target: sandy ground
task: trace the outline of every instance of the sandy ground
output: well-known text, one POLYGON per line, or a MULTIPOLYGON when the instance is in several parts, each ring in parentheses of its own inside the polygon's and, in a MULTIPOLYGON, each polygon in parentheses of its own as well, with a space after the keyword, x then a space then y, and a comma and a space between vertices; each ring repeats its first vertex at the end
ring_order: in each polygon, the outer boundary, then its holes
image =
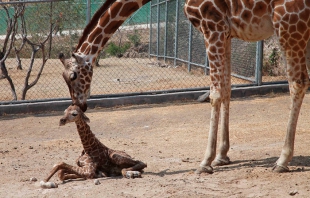
POLYGON ((229 155, 233 163, 227 166, 215 168, 215 172, 211 175, 207 174, 197 175, 194 172, 203 157, 206 146, 209 125, 210 103, 197 103, 193 101, 155 105, 130 106, 105 109, 94 109, 86 112, 91 121, 90 126, 98 138, 106 145, 111 148, 125 151, 132 156, 148 164, 142 178, 132 179, 127 179, 119 177, 100 179, 100 185, 95 185, 93 180, 80 180, 61 183, 55 175, 51 180, 60 184, 57 189, 43 189, 39 188, 39 182, 45 178, 55 163, 63 161, 73 165, 82 148, 74 123, 59 128, 58 122, 62 115, 59 111, 48 114, 32 115, 18 115, 1 117, 0 126, 0 167, 1 171, 0 182, 0 197, 239 197, 291 197, 309 197, 310 193, 309 181, 310 177, 310 154, 309 150, 310 136, 309 112, 310 100, 310 94, 306 96, 300 116, 296 134, 295 155, 290 165, 291 173, 278 174, 271 172, 271 168, 279 156, 283 143, 289 111, 289 95, 272 95, 242 99, 234 99, 231 104, 230 132, 231 144, 229 155), (38 178, 37 182, 28 181, 32 177, 38 178))

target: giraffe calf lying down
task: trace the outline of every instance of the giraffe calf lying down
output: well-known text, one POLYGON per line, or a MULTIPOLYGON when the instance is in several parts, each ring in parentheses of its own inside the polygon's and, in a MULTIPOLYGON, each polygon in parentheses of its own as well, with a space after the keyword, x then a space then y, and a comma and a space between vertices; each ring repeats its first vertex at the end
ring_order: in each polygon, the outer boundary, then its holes
POLYGON ((63 162, 55 165, 46 179, 40 183, 42 188, 56 188, 58 185, 52 182, 48 182, 53 175, 59 170, 58 176, 61 181, 80 178, 89 179, 103 177, 122 175, 127 178, 133 178, 140 177, 143 170, 147 165, 141 161, 135 160, 130 156, 124 152, 111 149, 107 147, 98 140, 92 132, 87 122, 90 121, 79 107, 80 106, 72 105, 65 110, 64 115, 60 120, 60 126, 64 125, 71 122, 75 122, 84 149, 78 159, 76 160, 77 166, 72 166, 63 162))

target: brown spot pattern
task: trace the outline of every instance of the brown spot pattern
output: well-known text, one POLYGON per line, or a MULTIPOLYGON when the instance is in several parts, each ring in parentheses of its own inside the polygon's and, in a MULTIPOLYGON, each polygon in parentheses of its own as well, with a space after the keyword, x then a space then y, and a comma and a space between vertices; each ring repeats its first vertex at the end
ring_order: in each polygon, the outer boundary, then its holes
POLYGON ((119 15, 125 17, 125 16, 129 16, 138 9, 139 9, 139 7, 138 3, 134 2, 128 2, 130 3, 125 3, 127 4, 123 7, 126 7, 126 9, 122 9, 119 13, 119 15))

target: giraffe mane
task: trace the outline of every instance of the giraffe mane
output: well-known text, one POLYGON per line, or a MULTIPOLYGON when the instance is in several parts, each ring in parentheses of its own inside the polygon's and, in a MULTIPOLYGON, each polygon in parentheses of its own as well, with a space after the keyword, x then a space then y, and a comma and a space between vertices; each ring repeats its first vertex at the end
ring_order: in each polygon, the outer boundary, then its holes
POLYGON ((95 28, 99 19, 111 6, 117 0, 106 0, 104 4, 99 8, 93 16, 92 18, 85 28, 81 37, 80 37, 78 45, 76 47, 75 52, 77 52, 77 51, 83 43, 92 30, 95 28))

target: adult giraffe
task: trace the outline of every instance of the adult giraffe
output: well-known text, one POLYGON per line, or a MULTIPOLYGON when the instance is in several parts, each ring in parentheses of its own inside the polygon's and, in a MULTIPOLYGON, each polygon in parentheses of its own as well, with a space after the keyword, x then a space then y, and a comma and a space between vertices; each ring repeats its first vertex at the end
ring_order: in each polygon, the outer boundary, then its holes
MULTIPOLYGON (((310 67, 310 0, 186 0, 184 8, 185 14, 191 22, 203 35, 209 60, 211 81, 210 90, 211 106, 212 106, 209 136, 205 156, 196 173, 213 173, 212 165, 224 165, 230 163, 227 153, 229 149, 229 107, 231 91, 231 38, 238 38, 248 41, 256 41, 266 39, 275 33, 278 37, 285 59, 291 98, 291 108, 285 142, 282 152, 273 169, 276 172, 285 172, 289 171, 287 166, 293 155, 296 126, 301 105, 309 83, 307 67, 310 67), (219 153, 216 157, 216 146, 218 125, 221 112, 221 136, 219 153)), ((92 66, 99 52, 108 40, 117 29, 131 14, 150 0, 107 0, 94 16, 85 29, 77 47, 71 58, 66 60, 61 54, 60 59, 66 68, 63 75, 68 85, 73 103, 80 106, 85 112, 87 108, 86 101, 92 77, 92 66)))

